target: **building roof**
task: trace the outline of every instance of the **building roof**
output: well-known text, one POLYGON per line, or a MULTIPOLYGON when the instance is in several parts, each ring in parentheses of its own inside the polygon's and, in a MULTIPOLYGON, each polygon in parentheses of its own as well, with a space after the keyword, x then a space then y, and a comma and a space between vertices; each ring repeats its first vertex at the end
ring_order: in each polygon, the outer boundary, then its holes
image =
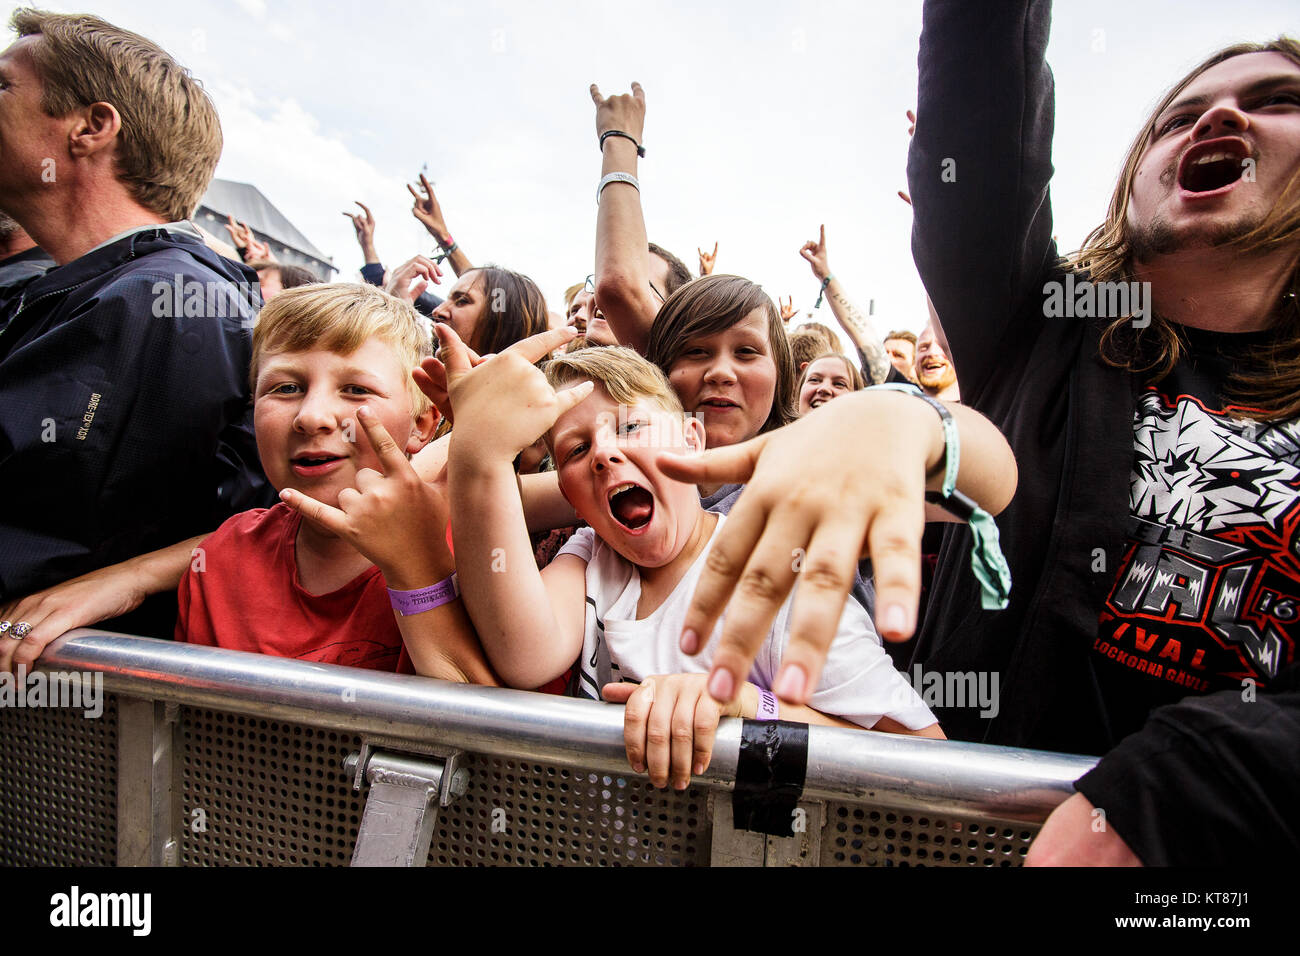
POLYGON ((214 178, 199 204, 219 213, 233 215, 237 220, 250 226, 255 232, 275 240, 329 266, 332 260, 318 249, 253 185, 214 178))

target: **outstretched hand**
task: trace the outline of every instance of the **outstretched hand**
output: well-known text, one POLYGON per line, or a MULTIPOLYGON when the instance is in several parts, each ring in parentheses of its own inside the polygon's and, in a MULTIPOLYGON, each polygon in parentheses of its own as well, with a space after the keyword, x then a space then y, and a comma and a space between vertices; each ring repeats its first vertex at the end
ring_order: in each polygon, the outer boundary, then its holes
POLYGON ((877 595, 876 627, 885 640, 903 641, 914 632, 920 588, 920 551, 927 466, 942 454, 942 440, 926 417, 934 412, 906 395, 863 391, 848 395, 816 410, 792 424, 743 443, 688 456, 661 453, 658 460, 667 477, 695 484, 748 483, 715 542, 687 612, 681 644, 684 653, 698 654, 725 608, 726 615, 708 686, 711 694, 722 703, 734 699, 777 613, 799 577, 801 584, 791 614, 791 637, 773 690, 788 703, 803 704, 816 686, 861 556, 871 556, 877 595))
POLYGON ((336 508, 294 489, 283 489, 279 498, 310 521, 349 542, 383 572, 389 587, 404 590, 426 587, 447 576, 445 532, 450 512, 444 489, 421 480, 400 448, 368 405, 357 410, 361 434, 357 440, 368 442, 377 454, 383 473, 365 467, 356 473, 356 487, 341 490, 336 508))
POLYGON ((229 215, 226 227, 237 249, 242 250, 246 261, 255 260, 262 260, 277 261, 268 244, 258 240, 249 226, 236 220, 233 215, 229 215))
POLYGON ((701 277, 712 274, 714 270, 718 249, 718 244, 715 240, 715 245, 712 253, 707 253, 697 247, 697 251, 699 256, 699 270, 701 277))
POLYGON ((631 94, 615 94, 607 98, 602 96, 596 83, 590 85, 590 94, 593 102, 596 106, 596 125, 598 137, 607 131, 618 130, 628 134, 638 143, 642 142, 646 104, 644 92, 640 84, 634 81, 631 85, 631 94))
POLYGON ((809 240, 799 250, 800 255, 810 264, 813 274, 819 281, 824 279, 831 274, 829 268, 827 247, 824 224, 820 225, 819 240, 815 241, 809 240))

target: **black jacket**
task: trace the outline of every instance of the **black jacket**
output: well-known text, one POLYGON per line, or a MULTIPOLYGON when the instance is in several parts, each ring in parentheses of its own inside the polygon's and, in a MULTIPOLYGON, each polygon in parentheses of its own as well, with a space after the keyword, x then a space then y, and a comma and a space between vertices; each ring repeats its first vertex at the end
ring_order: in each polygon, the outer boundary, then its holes
POLYGON ((1020 483, 1014 500, 997 521, 1014 580, 1010 606, 1002 612, 981 611, 975 582, 965 563, 969 532, 954 525, 947 531, 915 660, 928 671, 996 671, 1001 677, 998 715, 984 720, 974 708, 939 710, 940 721, 951 738, 1108 756, 1078 785, 1147 863, 1225 861, 1222 842, 1207 849, 1199 836, 1207 822, 1231 818, 1236 859, 1275 851, 1295 853, 1300 840, 1295 807, 1300 806, 1300 706, 1293 664, 1255 704, 1236 694, 1213 695, 1162 709, 1121 746, 1089 655, 1104 601, 1124 546, 1134 448, 1137 377, 1100 361, 1100 320, 1045 317, 1044 284, 1065 278, 1052 233, 1049 189, 1054 113, 1052 76, 1044 60, 1051 6, 1045 2, 927 2, 919 61, 918 119, 907 174, 914 208, 913 257, 947 334, 964 401, 999 426, 1017 456, 1020 483), (1231 807, 1218 806, 1225 792, 1239 794, 1231 807))
POLYGON ((248 382, 252 320, 261 301, 254 272, 218 256, 197 239, 158 228, 133 233, 15 289, 0 306, 0 560, 0 597, 13 599, 86 572, 212 529, 233 513, 268 502, 269 493, 253 440, 248 382))

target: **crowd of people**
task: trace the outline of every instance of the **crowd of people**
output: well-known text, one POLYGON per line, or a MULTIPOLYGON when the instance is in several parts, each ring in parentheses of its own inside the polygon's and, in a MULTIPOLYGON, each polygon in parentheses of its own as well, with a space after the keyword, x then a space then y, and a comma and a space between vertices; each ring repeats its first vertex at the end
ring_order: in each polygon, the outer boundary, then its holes
POLYGON ((82 625, 261 653, 602 700, 623 706, 628 763, 658 786, 685 787, 708 767, 720 719, 784 720, 1099 755, 1030 847, 1029 864, 1226 863, 1300 848, 1300 665, 1296 653, 1300 523, 1300 45, 1289 39, 1225 48, 1176 82, 1133 141, 1107 217, 1076 254, 1057 251, 1048 196, 1054 101, 1045 54, 1051 5, 1035 0, 998 6, 927 1, 908 178, 913 253, 930 300, 923 334, 875 329, 830 269, 825 228, 799 250, 852 349, 747 278, 717 272, 718 247, 698 249, 699 275, 647 236, 638 174, 647 101, 640 85, 609 97, 590 87, 599 160, 595 261, 575 263, 562 308, 551 310, 533 279, 461 248, 426 177, 409 186, 414 212, 440 251, 384 268, 369 207, 349 212, 362 254, 361 282, 328 283, 274 257, 243 222, 220 242, 189 222, 222 152, 219 116, 199 83, 155 43, 93 17, 17 10, 0 81, 0 670, 27 670, 60 634, 82 625), (903 671, 1000 674, 999 706, 923 701, 903 671), (1077 286, 1102 304, 1061 314, 1048 301, 1077 286), (1149 289, 1149 311, 1108 292, 1149 289))

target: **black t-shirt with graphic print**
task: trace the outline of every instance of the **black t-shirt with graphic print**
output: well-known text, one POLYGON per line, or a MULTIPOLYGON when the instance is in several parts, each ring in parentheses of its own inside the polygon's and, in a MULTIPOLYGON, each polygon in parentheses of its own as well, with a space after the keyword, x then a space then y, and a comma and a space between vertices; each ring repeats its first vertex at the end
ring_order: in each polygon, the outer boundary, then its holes
POLYGON ((1243 416, 1244 408, 1226 402, 1222 393, 1234 367, 1254 363, 1270 333, 1220 333, 1184 328, 1188 350, 1168 377, 1140 393, 1134 423, 1135 454, 1131 479, 1128 540, 1100 619, 1091 657, 1115 741, 1140 728, 1153 708, 1196 694, 1236 689, 1249 697, 1296 659, 1300 630, 1300 419, 1260 422, 1243 416))

